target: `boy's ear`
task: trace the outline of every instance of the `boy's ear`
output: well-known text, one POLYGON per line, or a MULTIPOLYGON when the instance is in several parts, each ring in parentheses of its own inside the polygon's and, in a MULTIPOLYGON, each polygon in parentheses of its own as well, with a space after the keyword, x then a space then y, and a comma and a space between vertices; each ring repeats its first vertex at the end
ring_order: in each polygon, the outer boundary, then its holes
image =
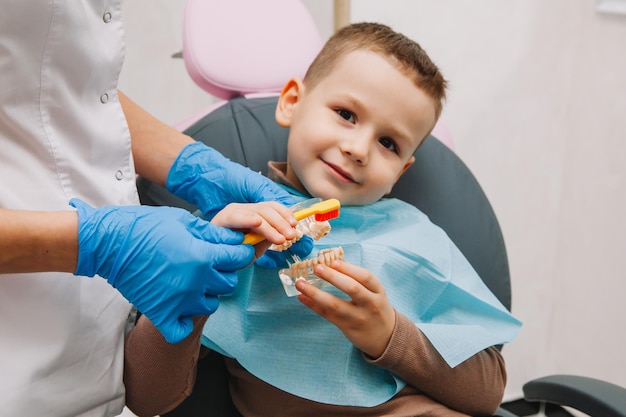
POLYGON ((275 117, 278 124, 282 127, 290 127, 294 107, 300 98, 304 90, 304 83, 298 78, 292 78, 284 86, 280 94, 275 113, 275 117))
POLYGON ((401 171, 397 176, 393 183, 385 195, 387 195, 391 193, 393 187, 399 179, 408 169, 415 161, 415 157, 411 156, 410 158, 404 166, 401 171))

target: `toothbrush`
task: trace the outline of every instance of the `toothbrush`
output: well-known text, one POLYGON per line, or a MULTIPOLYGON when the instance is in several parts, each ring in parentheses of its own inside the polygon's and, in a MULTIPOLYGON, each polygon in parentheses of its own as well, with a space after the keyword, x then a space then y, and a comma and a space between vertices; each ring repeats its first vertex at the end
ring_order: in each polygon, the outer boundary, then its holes
MULTIPOLYGON (((339 217, 340 211, 340 202, 336 199, 330 199, 321 201, 296 211, 293 214, 298 222, 311 218, 317 222, 321 222, 333 219, 339 217)), ((264 237, 256 233, 249 233, 245 235, 243 243, 254 245, 264 240, 264 237)))

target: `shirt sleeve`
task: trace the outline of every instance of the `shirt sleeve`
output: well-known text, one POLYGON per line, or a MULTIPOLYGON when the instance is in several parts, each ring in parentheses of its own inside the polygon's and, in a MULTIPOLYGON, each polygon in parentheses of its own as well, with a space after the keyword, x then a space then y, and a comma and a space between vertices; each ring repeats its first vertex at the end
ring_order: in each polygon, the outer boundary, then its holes
POLYGON ((200 349, 200 340, 203 327, 208 317, 194 317, 194 330, 188 337, 178 344, 169 344, 152 323, 145 316, 141 316, 136 325, 127 335, 125 343, 125 355, 124 382, 126 390, 126 406, 138 416, 152 416, 162 414, 172 410, 191 394, 196 378, 197 363, 200 349))
POLYGON ((397 312, 396 325, 389 343, 385 351, 379 358, 373 359, 364 355, 367 361, 388 370, 424 394, 449 407, 471 415, 491 415, 498 407, 502 399, 506 382, 506 373, 504 360, 497 347, 491 347, 479 352, 454 368, 448 365, 416 325, 405 316, 397 312))

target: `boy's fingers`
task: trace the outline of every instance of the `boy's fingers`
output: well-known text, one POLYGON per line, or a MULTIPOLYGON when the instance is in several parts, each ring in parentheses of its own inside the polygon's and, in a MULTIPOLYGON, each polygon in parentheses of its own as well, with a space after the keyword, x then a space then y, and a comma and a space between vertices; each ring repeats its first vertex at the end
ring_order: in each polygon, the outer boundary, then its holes
POLYGON ((344 286, 341 290, 347 293, 347 291, 358 292, 356 288, 353 288, 355 282, 367 290, 376 293, 384 292, 384 288, 378 279, 366 269, 356 265, 340 260, 335 260, 328 266, 325 267, 341 273, 341 276, 333 276, 329 275, 329 279, 336 279, 340 280, 337 284, 333 283, 332 284, 339 288, 338 285, 344 286))

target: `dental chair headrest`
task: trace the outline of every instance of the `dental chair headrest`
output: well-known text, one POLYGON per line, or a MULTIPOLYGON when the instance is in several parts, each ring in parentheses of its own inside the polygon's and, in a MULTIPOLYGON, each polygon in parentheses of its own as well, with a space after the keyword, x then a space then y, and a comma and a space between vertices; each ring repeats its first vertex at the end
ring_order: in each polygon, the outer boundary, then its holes
POLYGON ((191 77, 202 89, 219 98, 227 99, 252 93, 270 94, 279 92, 287 81, 294 76, 303 77, 308 67, 322 46, 322 40, 316 25, 309 12, 301 2, 290 0, 271 0, 255 1, 233 0, 226 1, 212 0, 188 0, 184 15, 183 56, 186 68, 191 77))

